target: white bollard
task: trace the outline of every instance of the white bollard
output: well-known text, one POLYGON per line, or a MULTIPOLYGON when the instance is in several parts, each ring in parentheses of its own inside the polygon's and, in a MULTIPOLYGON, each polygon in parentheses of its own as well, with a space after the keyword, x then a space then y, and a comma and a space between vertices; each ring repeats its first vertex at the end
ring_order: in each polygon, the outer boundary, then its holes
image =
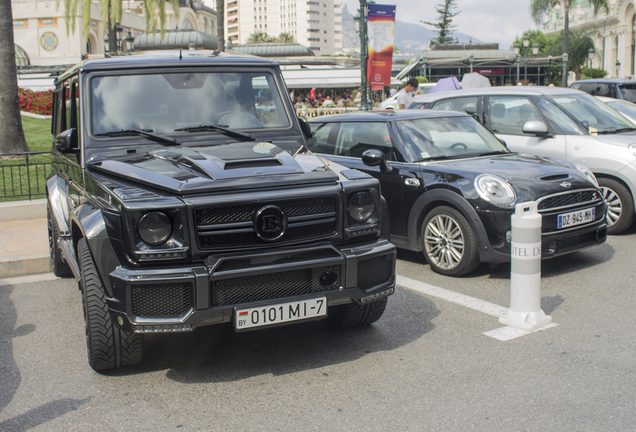
POLYGON ((527 202, 516 205, 516 211, 511 217, 512 232, 511 251, 511 304, 505 315, 499 318, 499 323, 525 330, 532 331, 549 324, 552 320, 551 316, 546 316, 541 307, 540 291, 541 279, 541 231, 542 217, 538 212, 536 202, 527 202))

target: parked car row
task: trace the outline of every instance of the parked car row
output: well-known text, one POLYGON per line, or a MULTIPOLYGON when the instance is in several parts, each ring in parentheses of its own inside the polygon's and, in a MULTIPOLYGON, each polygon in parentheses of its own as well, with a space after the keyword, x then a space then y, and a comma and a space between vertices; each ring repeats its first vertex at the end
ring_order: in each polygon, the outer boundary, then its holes
POLYGON ((490 88, 432 94, 415 97, 414 108, 429 108, 435 110, 452 110, 468 113, 489 129, 513 151, 547 157, 565 159, 587 167, 594 173, 608 207, 607 220, 609 234, 617 234, 628 228, 634 220, 634 194, 636 190, 636 127, 616 111, 594 97, 578 90, 546 87, 494 87, 490 88))
POLYGON ((402 110, 398 111, 360 112, 314 118, 310 122, 314 136, 309 140, 309 149, 333 162, 371 174, 379 180, 389 211, 391 242, 400 248, 422 252, 433 270, 444 275, 461 276, 473 271, 480 262, 497 263, 510 260, 511 232, 510 218, 516 204, 528 201, 539 201, 539 210, 543 217, 542 238, 543 258, 550 258, 604 242, 607 234, 606 205, 594 174, 579 163, 543 157, 513 153, 487 129, 469 115, 448 111, 433 111, 402 110))

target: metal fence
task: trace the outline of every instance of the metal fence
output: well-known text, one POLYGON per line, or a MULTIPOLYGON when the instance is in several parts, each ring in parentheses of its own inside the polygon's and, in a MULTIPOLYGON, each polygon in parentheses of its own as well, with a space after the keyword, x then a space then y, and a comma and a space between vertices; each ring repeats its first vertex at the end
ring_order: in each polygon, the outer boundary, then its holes
POLYGON ((52 160, 50 151, 35 152, 8 154, 0 154, 0 200, 5 201, 28 198, 30 200, 36 198, 44 198, 46 195, 46 180, 52 169, 52 160))

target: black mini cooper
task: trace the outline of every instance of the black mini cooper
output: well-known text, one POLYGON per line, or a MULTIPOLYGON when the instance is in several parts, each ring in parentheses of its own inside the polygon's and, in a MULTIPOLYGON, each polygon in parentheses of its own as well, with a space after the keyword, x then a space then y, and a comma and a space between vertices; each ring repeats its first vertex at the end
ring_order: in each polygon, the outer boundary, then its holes
POLYGON ((518 202, 537 201, 542 218, 542 257, 549 258, 605 242, 607 233, 605 219, 606 207, 594 176, 587 168, 571 162, 510 152, 502 142, 470 116, 455 112, 403 110, 399 111, 358 112, 310 119, 313 135, 309 142, 310 149, 334 162, 369 173, 380 180, 383 195, 388 203, 391 240, 398 247, 423 253, 431 268, 442 275, 459 276, 473 271, 480 262, 496 263, 510 261, 511 217, 518 202))

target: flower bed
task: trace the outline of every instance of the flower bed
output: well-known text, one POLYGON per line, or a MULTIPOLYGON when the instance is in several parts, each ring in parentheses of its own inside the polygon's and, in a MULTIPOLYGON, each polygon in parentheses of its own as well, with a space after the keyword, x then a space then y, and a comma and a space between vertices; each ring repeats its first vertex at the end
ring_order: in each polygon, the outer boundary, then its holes
POLYGON ((38 92, 26 89, 19 89, 19 96, 20 110, 41 115, 52 115, 52 108, 53 90, 39 91, 38 92))

